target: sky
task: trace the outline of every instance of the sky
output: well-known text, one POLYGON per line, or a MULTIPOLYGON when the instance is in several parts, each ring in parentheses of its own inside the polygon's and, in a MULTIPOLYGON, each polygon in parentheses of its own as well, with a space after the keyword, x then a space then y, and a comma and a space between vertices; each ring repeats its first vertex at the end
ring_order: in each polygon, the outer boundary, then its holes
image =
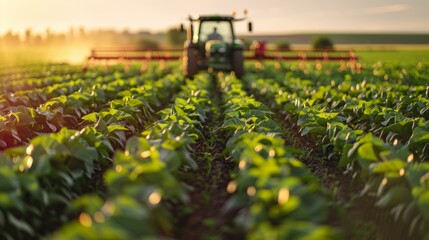
MULTIPOLYGON (((254 33, 277 33, 336 32, 396 32, 429 33, 429 0, 358 0, 354 1, 344 0, 301 0, 297 1, 283 0, 0 0, 0 35, 10 30, 22 33, 26 28, 31 28, 37 32, 44 32, 48 26, 51 30, 66 32, 72 27, 78 27, 82 26, 88 29, 111 28, 130 31, 147 30, 153 32, 163 31, 169 28, 177 26, 181 23, 185 23, 187 15, 212 14, 230 14, 235 10, 239 17, 243 10, 247 9, 254 28, 254 33)), ((245 33, 246 27, 243 23, 235 28, 240 33, 245 33)))

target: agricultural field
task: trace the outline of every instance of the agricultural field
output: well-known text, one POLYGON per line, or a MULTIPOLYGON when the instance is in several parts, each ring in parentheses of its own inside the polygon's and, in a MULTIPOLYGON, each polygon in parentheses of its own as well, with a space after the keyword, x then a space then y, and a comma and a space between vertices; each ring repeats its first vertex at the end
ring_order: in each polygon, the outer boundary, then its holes
POLYGON ((246 73, 240 80, 230 73, 201 71, 192 80, 184 77, 179 62, 156 62, 92 66, 83 71, 82 65, 44 62, 0 62, 0 239, 357 239, 429 239, 429 60, 400 60, 409 53, 387 55, 385 61, 378 61, 377 55, 366 52, 361 62, 324 63, 294 62, 245 62, 246 73))

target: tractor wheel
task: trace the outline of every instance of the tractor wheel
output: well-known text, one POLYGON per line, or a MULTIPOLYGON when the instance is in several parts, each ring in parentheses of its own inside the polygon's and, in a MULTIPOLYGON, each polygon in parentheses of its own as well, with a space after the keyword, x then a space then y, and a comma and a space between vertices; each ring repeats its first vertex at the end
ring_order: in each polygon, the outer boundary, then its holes
POLYGON ((191 48, 185 50, 183 56, 183 65, 184 75, 189 78, 193 79, 194 75, 198 72, 197 58, 198 52, 196 49, 191 48))
POLYGON ((233 70, 238 78, 241 78, 244 74, 244 64, 243 51, 241 50, 237 50, 233 52, 233 70))

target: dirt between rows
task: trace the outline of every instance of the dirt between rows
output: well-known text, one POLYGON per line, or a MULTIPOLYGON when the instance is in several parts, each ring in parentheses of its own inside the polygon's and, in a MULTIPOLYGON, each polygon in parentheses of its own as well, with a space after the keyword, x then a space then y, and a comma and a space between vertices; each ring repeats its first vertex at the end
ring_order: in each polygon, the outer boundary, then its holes
POLYGON ((227 226, 233 226, 234 217, 236 213, 232 212, 224 212, 223 207, 230 197, 230 195, 226 190, 227 185, 230 180, 230 172, 235 168, 235 164, 231 163, 221 156, 224 146, 219 143, 215 143, 212 149, 208 150, 204 143, 200 141, 196 144, 195 149, 199 155, 211 154, 208 156, 195 159, 198 163, 199 169, 194 172, 195 180, 191 180, 187 182, 194 189, 190 194, 190 201, 189 205, 193 210, 192 212, 181 219, 177 230, 177 239, 206 239, 216 237, 219 239, 242 239, 239 233, 235 233, 227 226))
POLYGON ((212 108, 203 127, 202 131, 204 138, 199 140, 193 147, 194 151, 193 156, 198 165, 198 169, 190 173, 191 179, 184 181, 194 189, 190 193, 190 202, 186 205, 191 207, 191 211, 179 217, 175 233, 175 238, 184 240, 213 239, 244 239, 244 233, 234 228, 234 220, 237 213, 232 211, 226 212, 223 208, 231 196, 227 191, 227 186, 231 179, 231 173, 237 168, 236 164, 222 155, 228 137, 226 133, 218 129, 222 124, 224 119, 222 105, 222 94, 217 87, 216 77, 212 75, 212 108))

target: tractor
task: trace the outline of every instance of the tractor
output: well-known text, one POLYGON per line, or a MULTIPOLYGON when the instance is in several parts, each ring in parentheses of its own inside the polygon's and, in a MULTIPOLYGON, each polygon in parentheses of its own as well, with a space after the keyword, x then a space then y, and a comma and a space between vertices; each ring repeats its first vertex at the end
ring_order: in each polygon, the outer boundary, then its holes
MULTIPOLYGON (((184 48, 182 57, 184 73, 187 77, 192 78, 199 71, 205 69, 223 71, 233 71, 237 77, 241 77, 244 73, 243 43, 236 36, 234 29, 234 22, 242 21, 246 18, 236 18, 233 16, 210 15, 208 16, 200 16, 196 18, 188 17, 189 23, 187 30, 187 39, 184 44, 184 48)), ((252 23, 248 21, 248 31, 252 32, 252 23)), ((185 31, 183 24, 180 24, 180 30, 185 31)))

